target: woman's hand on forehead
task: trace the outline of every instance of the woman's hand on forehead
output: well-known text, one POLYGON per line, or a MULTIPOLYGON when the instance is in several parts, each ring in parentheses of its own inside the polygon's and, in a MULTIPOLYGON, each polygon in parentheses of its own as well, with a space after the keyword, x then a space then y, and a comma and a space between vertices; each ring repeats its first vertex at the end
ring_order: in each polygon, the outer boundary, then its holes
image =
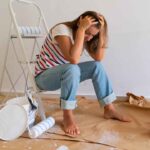
POLYGON ((103 16, 99 14, 98 16, 99 18, 99 23, 101 24, 101 28, 105 27, 104 26, 104 17, 103 16))
POLYGON ((80 17, 79 24, 79 26, 83 27, 86 31, 89 27, 98 23, 95 18, 94 18, 90 16, 86 16, 83 18, 84 17, 80 17))

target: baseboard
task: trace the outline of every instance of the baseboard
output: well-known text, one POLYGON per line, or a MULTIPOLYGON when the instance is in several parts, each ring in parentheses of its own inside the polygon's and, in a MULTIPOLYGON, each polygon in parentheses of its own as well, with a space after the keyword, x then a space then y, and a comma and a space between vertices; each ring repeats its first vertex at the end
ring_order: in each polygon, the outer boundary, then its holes
MULTIPOLYGON (((58 98, 59 100, 60 94, 52 94, 47 92, 43 93, 45 92, 41 92, 40 95, 40 97, 45 99, 54 98, 58 98)), ((0 96, 4 96, 4 97, 9 95, 9 97, 22 96, 25 94, 22 92, 16 92, 18 93, 10 92, 0 92, 0 96)), ((97 99, 96 95, 87 95, 83 94, 85 95, 77 95, 77 97, 84 97, 88 99, 95 99, 96 100, 97 99)), ((117 100, 127 100, 127 97, 125 96, 117 96, 117 100)))

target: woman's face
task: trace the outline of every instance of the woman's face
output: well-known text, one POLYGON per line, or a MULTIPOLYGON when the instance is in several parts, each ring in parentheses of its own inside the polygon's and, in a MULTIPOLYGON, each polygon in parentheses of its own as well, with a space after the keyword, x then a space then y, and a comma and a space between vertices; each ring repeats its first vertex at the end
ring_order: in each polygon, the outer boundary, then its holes
POLYGON ((85 32, 84 40, 85 42, 90 41, 93 37, 99 33, 99 29, 95 26, 92 26, 88 28, 85 32))

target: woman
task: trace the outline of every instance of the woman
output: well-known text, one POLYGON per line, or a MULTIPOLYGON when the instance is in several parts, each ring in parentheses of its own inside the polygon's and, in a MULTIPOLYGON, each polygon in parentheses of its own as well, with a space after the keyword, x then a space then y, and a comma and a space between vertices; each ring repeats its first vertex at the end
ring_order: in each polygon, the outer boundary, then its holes
POLYGON ((116 98, 110 83, 102 65, 101 60, 103 59, 105 50, 107 43, 107 24, 105 18, 101 15, 96 12, 91 11, 87 11, 79 16, 78 18, 70 22, 66 22, 55 25, 49 32, 42 47, 41 51, 36 63, 35 70, 36 76, 35 78, 37 85, 40 89, 53 91, 54 90, 61 89, 60 104, 63 111, 63 119, 64 131, 68 134, 75 136, 80 134, 80 130, 76 123, 73 115, 73 111, 76 107, 76 95, 79 83, 88 79, 92 79, 92 81, 98 100, 104 107, 104 117, 108 119, 110 118, 115 119, 122 121, 131 121, 121 114, 117 113, 112 103, 116 98), (94 60, 80 63, 80 57, 85 49, 94 60))

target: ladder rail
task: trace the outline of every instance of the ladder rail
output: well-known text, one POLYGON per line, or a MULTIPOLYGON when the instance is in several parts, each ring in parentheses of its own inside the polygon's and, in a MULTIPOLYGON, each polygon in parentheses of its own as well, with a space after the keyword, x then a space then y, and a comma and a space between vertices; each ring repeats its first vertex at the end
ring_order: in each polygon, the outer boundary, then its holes
POLYGON ((43 13, 40 8, 37 4, 31 1, 25 0, 10 0, 9 6, 10 12, 10 13, 14 27, 15 31, 16 31, 17 37, 19 41, 23 55, 23 56, 27 63, 26 64, 28 71, 29 78, 31 82, 32 87, 33 85, 33 89, 35 92, 35 97, 37 98, 39 106, 39 112, 42 120, 46 119, 46 118, 42 102, 41 98, 38 93, 38 97, 37 94, 38 89, 35 82, 34 75, 32 73, 32 69, 30 65, 30 59, 29 61, 28 57, 26 53, 26 50, 24 45, 23 40, 20 33, 19 32, 19 28, 16 18, 14 10, 12 5, 14 1, 17 1, 25 4, 34 5, 37 9, 39 12, 40 16, 39 21, 39 26, 41 22, 42 21, 46 32, 48 33, 49 32, 48 29, 43 13))

